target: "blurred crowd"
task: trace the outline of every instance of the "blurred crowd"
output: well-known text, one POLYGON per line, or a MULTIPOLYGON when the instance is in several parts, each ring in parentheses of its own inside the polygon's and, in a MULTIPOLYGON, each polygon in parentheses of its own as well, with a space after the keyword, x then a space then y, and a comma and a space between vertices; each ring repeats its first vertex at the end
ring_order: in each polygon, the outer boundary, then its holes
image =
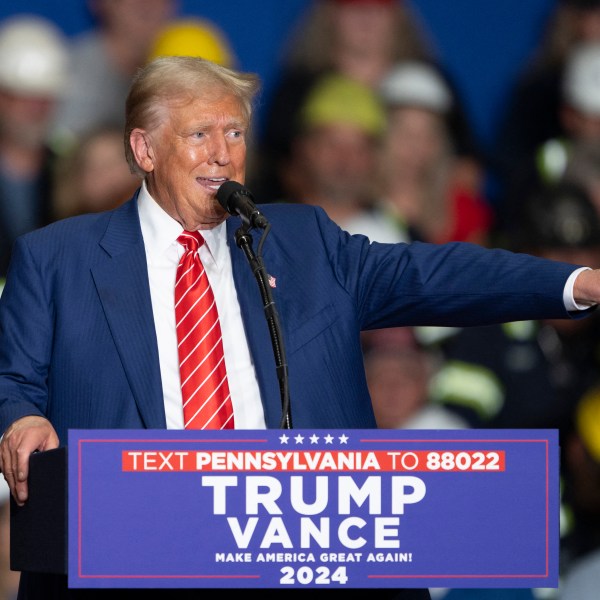
MULTIPOLYGON (((530 60, 522 66, 500 120, 499 134, 491 148, 481 148, 460 92, 407 3, 400 0, 311 0, 280 53, 276 86, 265 100, 265 125, 251 137, 247 185, 261 201, 307 203, 321 206, 343 229, 378 242, 466 242, 521 251, 600 268, 600 0, 558 0, 530 60), (494 181, 492 198, 487 182, 494 181)), ((87 0, 95 26, 71 39, 53 22, 26 12, 0 21, 0 292, 15 237, 58 219, 113 208, 130 197, 141 181, 129 171, 123 152, 124 102, 132 75, 145 62, 164 54, 195 55, 232 67, 240 66, 226 32, 201 15, 180 17, 176 0, 87 0)), ((560 586, 558 590, 498 590, 488 598, 582 600, 599 597, 600 578, 600 313, 585 320, 511 323, 466 329, 428 327, 364 332, 364 358, 376 416, 381 428, 455 429, 460 428, 558 428, 561 450, 560 586)), ((15 574, 8 570, 8 497, 0 494, 0 600, 15 599, 15 574)), ((433 599, 487 598, 486 590, 432 590, 433 599)))

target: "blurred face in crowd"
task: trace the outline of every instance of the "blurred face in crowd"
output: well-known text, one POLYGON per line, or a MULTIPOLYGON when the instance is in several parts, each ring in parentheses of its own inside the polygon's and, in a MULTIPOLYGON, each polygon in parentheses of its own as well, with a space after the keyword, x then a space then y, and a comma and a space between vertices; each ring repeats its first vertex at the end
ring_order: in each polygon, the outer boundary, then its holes
POLYGON ((442 117, 434 112, 420 108, 407 107, 394 108, 390 110, 388 125, 384 147, 384 153, 387 169, 393 172, 399 170, 407 173, 411 173, 416 177, 426 174, 429 170, 443 154, 447 147, 447 136, 442 117))
POLYGON ((174 0, 89 0, 91 10, 108 29, 121 32, 125 35, 130 36, 140 42, 149 41, 168 20, 174 15, 177 4, 174 0))
POLYGON ((391 48, 394 31, 394 21, 393 16, 395 9, 394 2, 337 2, 333 1, 334 10, 333 17, 337 35, 336 40, 344 49, 352 49, 361 53, 367 51, 371 48, 391 48))
POLYGON ((121 131, 115 130, 108 130, 99 133, 86 141, 80 154, 78 195, 82 204, 81 210, 85 212, 96 212, 116 207, 131 196, 140 183, 139 177, 131 173, 123 152, 123 144, 121 131))
POLYGON ((565 128, 574 139, 585 141, 600 141, 600 115, 590 114, 586 114, 569 106, 566 106, 562 108, 561 117, 565 128))
POLYGON ((331 9, 332 32, 334 45, 333 61, 337 69, 369 85, 376 85, 390 63, 395 43, 396 20, 394 18, 395 2, 339 2, 333 1, 331 9))
POLYGON ((234 180, 244 184, 246 159, 246 136, 248 123, 239 100, 227 92, 208 92, 200 96, 175 98, 168 101, 160 110, 159 126, 147 130, 138 128, 133 130, 130 139, 137 163, 147 173, 146 182, 150 193, 166 212, 188 230, 209 229, 221 223, 228 216, 216 199, 216 193, 223 181, 234 180))
POLYGON ((306 189, 311 190, 318 196, 326 196, 328 200, 343 202, 363 199, 372 182, 376 148, 374 139, 362 129, 352 124, 335 123, 313 127, 300 141, 297 147, 297 158, 300 162, 306 189))
POLYGON ((584 9, 574 9, 575 17, 576 36, 578 40, 588 42, 600 41, 600 8, 591 6, 584 9))
POLYGON ((366 355, 365 360, 365 366, 368 384, 377 423, 380 428, 399 428, 410 418, 420 411, 427 402, 430 371, 429 359, 425 351, 420 349, 400 348, 377 349, 366 355))
POLYGON ((13 146, 17 146, 28 149, 35 149, 43 145, 46 139, 50 122, 56 107, 56 100, 51 97, 27 96, 0 89, 0 138, 13 146))
POLYGON ((589 193, 591 199, 595 207, 600 215, 600 172, 598 172, 597 177, 593 177, 588 183, 587 189, 589 193))

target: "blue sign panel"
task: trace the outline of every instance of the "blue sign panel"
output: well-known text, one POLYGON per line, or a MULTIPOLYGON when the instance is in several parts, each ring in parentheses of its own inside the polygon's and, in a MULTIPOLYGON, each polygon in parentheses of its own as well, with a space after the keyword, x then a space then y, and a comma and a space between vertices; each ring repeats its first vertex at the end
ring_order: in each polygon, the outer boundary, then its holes
POLYGON ((559 504, 559 455, 557 430, 296 430, 237 430, 214 432, 155 430, 71 430, 69 436, 69 540, 69 586, 75 588, 191 588, 291 588, 558 587, 559 504))

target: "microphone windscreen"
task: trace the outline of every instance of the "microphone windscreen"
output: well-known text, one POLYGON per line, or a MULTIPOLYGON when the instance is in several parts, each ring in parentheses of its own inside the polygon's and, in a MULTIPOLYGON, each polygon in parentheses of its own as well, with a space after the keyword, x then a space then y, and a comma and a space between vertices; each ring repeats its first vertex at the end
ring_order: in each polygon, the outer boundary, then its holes
POLYGON ((241 193, 250 196, 250 194, 243 185, 238 182, 230 180, 223 183, 219 188, 216 195, 217 200, 224 210, 230 212, 229 207, 230 206, 229 202, 234 193, 241 193))

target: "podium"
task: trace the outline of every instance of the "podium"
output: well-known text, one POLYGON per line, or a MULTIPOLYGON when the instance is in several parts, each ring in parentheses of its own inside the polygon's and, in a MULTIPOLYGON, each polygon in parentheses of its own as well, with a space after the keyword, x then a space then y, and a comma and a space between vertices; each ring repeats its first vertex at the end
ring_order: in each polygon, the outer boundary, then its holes
POLYGON ((558 587, 559 471, 558 432, 554 430, 256 430, 208 432, 160 430, 71 430, 67 447, 31 455, 28 502, 21 508, 11 501, 11 569, 22 571, 67 575, 71 588, 145 588, 329 589, 454 587, 491 588, 558 587))
POLYGON ((63 447, 50 451, 34 453, 30 458, 29 486, 30 498, 23 506, 18 506, 11 495, 10 518, 11 537, 10 542, 10 566, 13 571, 29 571, 45 573, 67 574, 67 449, 63 447))

